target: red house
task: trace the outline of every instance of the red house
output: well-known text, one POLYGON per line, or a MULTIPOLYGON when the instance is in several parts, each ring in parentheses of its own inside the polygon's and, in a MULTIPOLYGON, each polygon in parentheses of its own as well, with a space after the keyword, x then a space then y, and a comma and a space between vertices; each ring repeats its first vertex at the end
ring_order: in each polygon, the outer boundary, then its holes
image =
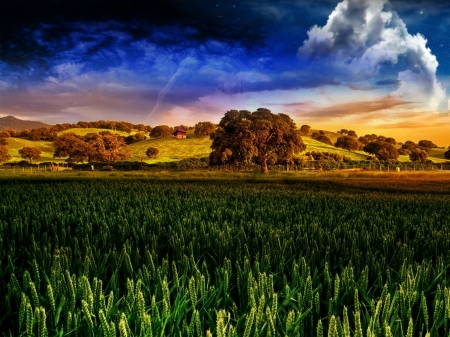
POLYGON ((186 138, 187 131, 186 133, 185 129, 184 131, 179 125, 176 130, 172 133, 172 137, 177 138, 186 138))

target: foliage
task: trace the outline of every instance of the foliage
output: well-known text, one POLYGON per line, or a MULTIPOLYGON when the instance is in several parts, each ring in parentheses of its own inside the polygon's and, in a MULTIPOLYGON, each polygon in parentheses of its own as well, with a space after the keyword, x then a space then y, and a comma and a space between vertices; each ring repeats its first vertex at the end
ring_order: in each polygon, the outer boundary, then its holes
POLYGON ((158 149, 153 147, 149 147, 146 151, 146 153, 147 157, 152 158, 156 158, 159 152, 159 150, 158 149))
POLYGON ((309 125, 302 125, 300 129, 301 134, 304 135, 308 135, 309 132, 311 128, 309 125))
MULTIPOLYGON (((361 145, 357 138, 352 136, 345 135, 338 138, 335 144, 335 147, 346 149, 350 151, 360 150, 361 145)), ((342 132, 344 130, 341 130, 341 134, 342 132)))
POLYGON ((413 142, 408 140, 409 141, 406 141, 403 145, 402 143, 402 148, 405 149, 412 151, 411 150, 417 147, 417 144, 413 142))
MULTIPOLYGON (((69 181, 38 181, 20 180, 2 181, 2 197, 0 201, 1 274, 0 291, 1 296, 0 317, 4 318, 3 332, 12 336, 37 335, 94 336, 128 336, 217 336, 221 330, 223 336, 315 336, 318 330, 326 336, 344 336, 344 331, 355 331, 354 336, 365 336, 365 331, 374 331, 373 336, 406 336, 422 336, 427 330, 431 337, 448 336, 450 329, 448 313, 450 300, 449 241, 445 234, 449 231, 450 202, 444 190, 437 192, 432 189, 400 191, 391 190, 392 181, 364 181, 353 187, 351 182, 331 181, 267 180, 260 182, 245 180, 172 180, 157 181, 146 179, 75 180, 69 181)), ((414 178, 406 186, 419 185, 414 178)))
POLYGON ((6 146, 0 145, 0 162, 5 162, 11 159, 11 155, 9 154, 8 149, 6 146))
POLYGON ((160 126, 155 126, 151 131, 149 135, 154 138, 159 137, 166 137, 171 136, 173 132, 173 128, 170 127, 166 125, 158 125, 160 126))
POLYGON ((415 148, 413 149, 412 149, 410 154, 409 155, 410 160, 414 162, 424 162, 427 160, 428 156, 428 152, 419 148, 415 148))
POLYGON ((129 145, 133 143, 145 140, 147 137, 141 132, 136 133, 136 134, 125 137, 125 143, 129 145))
POLYGON ((330 145, 334 145, 333 144, 331 140, 328 136, 324 135, 320 135, 315 138, 315 140, 316 140, 323 143, 330 145))
POLYGON ((208 137, 215 131, 216 127, 216 126, 214 123, 210 122, 197 122, 199 123, 195 124, 194 130, 194 134, 198 137, 208 137))
POLYGON ((0 145, 8 145, 8 141, 4 138, 0 138, 0 145))
POLYGON ((427 140, 421 140, 418 142, 418 146, 423 148, 432 149, 430 148, 435 148, 438 146, 431 141, 427 140))
POLYGON ((235 110, 227 111, 221 120, 217 129, 211 136, 213 142, 211 146, 212 150, 210 157, 210 163, 213 165, 220 165, 229 163, 238 164, 245 164, 254 162, 260 165, 262 173, 268 173, 267 162, 283 162, 288 163, 292 161, 294 154, 304 151, 306 147, 303 142, 300 133, 295 124, 289 116, 284 114, 273 114, 269 109, 259 108, 254 113, 244 110, 239 111, 235 110))
POLYGON ((364 146, 363 150, 368 153, 372 154, 376 156, 378 160, 388 160, 397 159, 399 155, 397 149, 390 143, 383 141, 375 141, 377 142, 372 142, 364 146))
POLYGON ((105 162, 130 159, 131 151, 125 142, 123 138, 118 135, 113 134, 107 131, 104 131, 98 134, 94 133, 89 133, 83 137, 75 135, 74 133, 66 133, 58 137, 53 143, 55 148, 54 157, 58 158, 63 157, 69 157, 68 162, 77 162, 90 161, 105 162))
POLYGON ((29 159, 31 165, 33 159, 39 159, 41 156, 42 152, 39 148, 35 147, 25 147, 21 149, 20 148, 19 153, 23 159, 29 159))
POLYGON ((447 159, 450 159, 450 149, 444 153, 444 157, 447 159))

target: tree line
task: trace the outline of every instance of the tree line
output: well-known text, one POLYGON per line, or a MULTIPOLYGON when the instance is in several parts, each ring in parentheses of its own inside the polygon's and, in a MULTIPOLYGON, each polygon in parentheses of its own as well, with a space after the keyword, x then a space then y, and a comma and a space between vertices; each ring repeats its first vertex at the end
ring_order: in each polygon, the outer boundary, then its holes
MULTIPOLYGON (((127 145, 147 139, 147 135, 151 137, 168 137, 178 128, 188 131, 193 130, 196 137, 209 137, 212 141, 209 164, 213 166, 232 165, 237 167, 252 164, 260 165, 262 173, 268 173, 268 165, 293 164, 303 159, 297 156, 307 148, 301 137, 311 134, 311 138, 323 143, 351 151, 363 151, 373 156, 372 159, 385 161, 398 159, 399 155, 409 155, 411 162, 426 162, 431 149, 438 147, 430 140, 420 140, 417 144, 409 140, 404 143, 398 143, 394 138, 371 134, 359 137, 354 130, 342 129, 336 132, 340 135, 334 143, 324 130, 311 132, 310 125, 302 125, 299 129, 289 116, 283 113, 275 114, 268 109, 260 108, 253 112, 246 110, 230 110, 225 113, 218 125, 205 121, 199 122, 192 127, 181 125, 174 127, 163 125, 152 127, 148 125, 109 121, 85 122, 58 124, 50 128, 40 128, 29 131, 24 130, 19 133, 13 130, 0 131, 0 161, 7 161, 11 158, 6 147, 8 137, 26 137, 32 140, 51 140, 55 149, 53 158, 67 158, 67 162, 114 162, 131 158, 131 150, 127 145), (102 131, 98 133, 88 133, 84 137, 71 132, 57 136, 56 132, 74 128, 105 128, 124 131, 129 133, 134 129, 137 133, 127 136, 121 136, 110 131, 102 131)), ((351 157, 334 153, 313 151, 304 154, 303 158, 308 160, 325 160, 349 162, 351 157)), ((31 160, 40 158, 41 153, 38 148, 26 147, 18 151, 22 157, 31 160)), ((158 148, 148 148, 146 154, 148 158, 156 158, 159 152, 158 148)), ((445 158, 450 159, 450 148, 445 153, 445 158)))

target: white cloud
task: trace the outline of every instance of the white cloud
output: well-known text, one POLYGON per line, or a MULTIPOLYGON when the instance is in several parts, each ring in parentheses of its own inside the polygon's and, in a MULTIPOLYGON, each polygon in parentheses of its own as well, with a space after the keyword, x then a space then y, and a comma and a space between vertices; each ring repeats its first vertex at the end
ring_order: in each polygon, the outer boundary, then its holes
POLYGON ((308 32, 308 38, 298 50, 298 57, 320 65, 327 71, 336 75, 336 80, 343 82, 361 82, 370 79, 382 79, 388 75, 395 76, 401 81, 398 89, 391 93, 405 99, 412 99, 426 103, 431 109, 438 109, 439 105, 445 98, 445 91, 441 84, 436 77, 437 59, 426 46, 427 40, 419 34, 415 35, 409 34, 405 24, 396 12, 392 10, 388 0, 342 0, 330 15, 325 26, 321 27, 315 26, 308 32))

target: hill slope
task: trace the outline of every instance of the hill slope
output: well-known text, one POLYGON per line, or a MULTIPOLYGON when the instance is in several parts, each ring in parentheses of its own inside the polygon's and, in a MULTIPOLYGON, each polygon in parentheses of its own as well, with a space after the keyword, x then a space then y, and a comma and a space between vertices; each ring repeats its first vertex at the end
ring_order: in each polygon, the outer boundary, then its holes
POLYGON ((29 129, 30 130, 34 128, 47 127, 51 125, 36 121, 23 120, 13 117, 15 116, 7 116, 5 117, 0 117, 0 130, 11 129, 18 131, 21 131, 25 129, 29 129))
MULTIPOLYGON (((147 163, 167 162, 176 161, 186 158, 193 157, 208 157, 211 152, 211 141, 209 137, 201 138, 197 138, 192 130, 187 132, 187 139, 178 139, 170 137, 160 138, 149 138, 143 141, 131 144, 132 154, 131 161, 138 161, 142 160, 147 163), (159 150, 159 154, 157 158, 153 159, 148 159, 145 153, 148 147, 154 147, 159 150)), ((9 152, 12 157, 11 162, 17 162, 23 160, 18 153, 18 150, 26 146, 39 147, 43 153, 40 160, 35 163, 50 161, 57 162, 64 162, 64 158, 54 159, 53 156, 54 149, 52 143, 47 141, 32 141, 20 138, 12 138, 7 138, 9 152)), ((309 136, 303 136, 302 138, 307 147, 305 151, 300 155, 310 151, 314 151, 338 153, 351 157, 354 161, 367 160, 369 155, 362 151, 349 151, 319 142, 313 139, 309 136)), ((436 163, 447 161, 444 157, 445 149, 431 149, 429 159, 436 163)), ((76 128, 58 132, 58 135, 69 132, 73 132, 79 135, 84 135, 91 132, 96 133, 107 130, 91 128, 86 129, 80 128, 76 128)), ((338 137, 337 133, 325 131, 326 135, 333 139, 338 137)), ((409 156, 400 156, 397 161, 404 162, 409 162, 409 156)), ((118 130, 116 133, 122 136, 127 136, 130 134, 118 130)), ((129 133, 134 135, 135 131, 129 133)))

